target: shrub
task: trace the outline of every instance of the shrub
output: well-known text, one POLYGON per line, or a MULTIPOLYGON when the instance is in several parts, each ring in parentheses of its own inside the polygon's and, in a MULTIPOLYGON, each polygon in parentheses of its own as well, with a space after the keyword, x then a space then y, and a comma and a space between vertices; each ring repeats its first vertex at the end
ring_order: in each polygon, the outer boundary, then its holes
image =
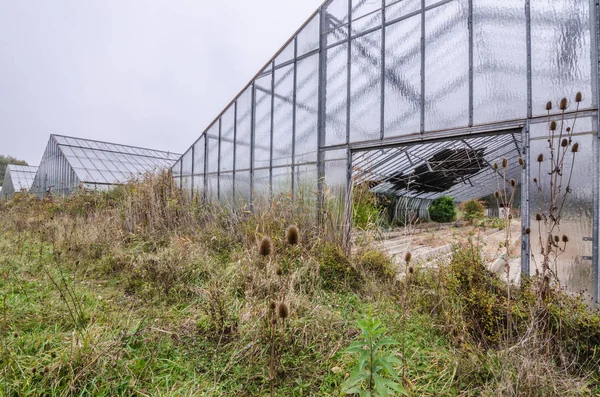
POLYGON ((460 204, 459 208, 463 213, 464 219, 468 221, 472 226, 474 220, 483 219, 485 215, 485 207, 482 201, 475 198, 467 201, 460 204))
POLYGON ((453 198, 448 196, 443 196, 434 200, 431 204, 429 208, 429 213, 432 221, 440 223, 453 222, 456 218, 457 213, 455 204, 453 198))
POLYGON ((360 276, 357 271, 352 265, 343 251, 339 246, 329 243, 323 243, 318 248, 319 272, 323 288, 330 290, 343 289, 344 287, 357 288, 360 283, 360 276))
POLYGON ((376 277, 382 279, 388 279, 393 278, 396 273, 391 258, 381 251, 372 249, 366 249, 357 254, 357 264, 360 269, 372 274, 376 277))

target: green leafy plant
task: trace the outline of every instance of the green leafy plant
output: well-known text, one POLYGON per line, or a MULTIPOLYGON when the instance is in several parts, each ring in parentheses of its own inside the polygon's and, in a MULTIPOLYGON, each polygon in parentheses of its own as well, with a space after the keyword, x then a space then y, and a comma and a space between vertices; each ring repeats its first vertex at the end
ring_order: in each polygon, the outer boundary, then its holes
POLYGON ((397 393, 406 394, 394 365, 401 365, 401 361, 395 355, 382 356, 382 347, 395 345, 399 343, 384 336, 386 330, 379 320, 371 318, 356 322, 361 332, 358 340, 353 342, 343 353, 358 355, 358 361, 351 374, 342 386, 342 391, 347 394, 357 394, 363 397, 383 397, 397 393))
POLYGON ((457 215, 456 206, 453 198, 449 196, 443 196, 433 200, 429 208, 429 213, 432 221, 440 223, 453 222, 456 218, 457 215))
POLYGON ((472 225, 475 220, 483 219, 485 215, 485 207, 483 202, 475 198, 467 201, 460 204, 459 208, 463 213, 463 218, 467 221, 472 225))

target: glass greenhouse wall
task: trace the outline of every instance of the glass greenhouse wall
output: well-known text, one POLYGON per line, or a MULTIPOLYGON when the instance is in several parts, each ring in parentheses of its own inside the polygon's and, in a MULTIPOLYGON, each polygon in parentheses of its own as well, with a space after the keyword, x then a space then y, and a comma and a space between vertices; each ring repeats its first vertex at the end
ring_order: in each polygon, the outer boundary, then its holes
MULTIPOLYGON (((575 98, 576 91, 584 94, 576 112, 573 102, 564 117, 571 120, 577 113, 577 138, 583 148, 578 155, 579 168, 572 183, 574 202, 566 208, 570 228, 576 233, 577 248, 568 259, 589 268, 589 289, 598 298, 598 172, 598 68, 599 6, 591 0, 332 0, 325 2, 212 123, 172 168, 179 185, 207 199, 229 202, 253 202, 257 197, 285 193, 295 198, 302 190, 316 191, 318 195, 329 194, 347 201, 357 174, 356 159, 371 173, 389 163, 401 147, 451 140, 477 143, 478 137, 511 135, 518 138, 510 157, 524 159, 524 168, 512 170, 521 177, 522 227, 526 230, 536 209, 529 197, 539 192, 532 184, 532 166, 538 153, 545 148, 548 120, 559 118, 558 103, 562 97, 575 98), (547 100, 556 103, 549 118, 546 109, 547 100)), ((471 190, 462 194, 465 198, 478 196, 478 186, 485 186, 487 169, 482 169, 478 181, 462 182, 471 190)), ((524 232, 522 271, 531 274, 529 238, 524 232)), ((394 194, 421 200, 418 206, 434 197, 400 189, 394 194)), ((392 175, 383 173, 376 188, 386 189, 392 175)), ((498 145, 501 140, 481 142, 481 146, 498 145)), ((453 194, 460 195, 462 189, 456 183, 453 194)))
POLYGON ((95 190, 106 190, 115 185, 122 184, 133 178, 149 172, 171 168, 180 155, 162 151, 58 135, 51 135, 31 188, 31 192, 41 197, 49 193, 64 196, 80 188, 95 190))
POLYGON ((1 189, 1 193, 0 197, 7 200, 13 197, 15 193, 29 191, 33 183, 38 167, 9 164, 6 169, 4 177, 4 183, 1 189))

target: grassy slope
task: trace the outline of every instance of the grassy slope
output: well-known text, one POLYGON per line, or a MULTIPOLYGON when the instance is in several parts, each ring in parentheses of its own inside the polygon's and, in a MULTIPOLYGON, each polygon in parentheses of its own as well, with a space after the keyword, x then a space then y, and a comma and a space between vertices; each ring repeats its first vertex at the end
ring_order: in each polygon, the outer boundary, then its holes
POLYGON ((355 358, 341 353, 358 335, 356 320, 373 315, 388 328, 387 336, 404 343, 389 352, 406 359, 402 371, 408 395, 598 395, 600 317, 581 302, 558 292, 550 294, 543 305, 536 304, 529 286, 513 292, 511 307, 514 329, 510 338, 506 333, 506 286, 483 269, 475 247, 458 247, 449 263, 434 269, 415 269, 408 280, 398 281, 391 277, 398 270, 387 257, 367 246, 349 258, 335 242, 336 230, 316 228, 312 215, 300 215, 291 204, 277 201, 264 212, 234 214, 189 205, 174 191, 169 178, 133 184, 108 195, 85 195, 49 202, 20 197, 0 209, 0 395, 75 395, 246 396, 269 395, 269 363, 271 347, 268 305, 272 296, 290 305, 290 317, 277 325, 275 344, 277 358, 276 396, 341 396, 340 385, 355 364, 355 358), (273 238, 274 254, 267 260, 259 257, 255 242, 264 236, 273 238), (299 245, 290 247, 285 241, 285 227, 296 222, 303 236, 299 245))
MULTIPOLYGON (((149 395, 260 395, 268 392, 268 341, 261 340, 260 324, 246 323, 241 319, 234 335, 212 333, 210 315, 205 314, 207 304, 201 292, 198 296, 167 296, 155 291, 131 295, 120 274, 99 276, 99 269, 106 265, 104 258, 76 264, 56 259, 49 243, 41 243, 28 233, 3 233, 0 239, 0 260, 3 270, 0 286, 5 298, 2 307, 3 349, 1 395, 59 395, 69 390, 72 394, 115 395, 134 395, 138 392, 149 395), (84 327, 74 334, 78 322, 84 327), (82 320, 75 314, 80 309, 82 320)), ((293 312, 287 326, 286 346, 282 350, 278 395, 292 396, 311 395, 339 395, 339 386, 352 364, 351 358, 340 354, 356 334, 353 322, 372 312, 389 327, 389 336, 400 340, 400 318, 396 301, 383 297, 364 297, 348 291, 340 293, 318 290, 311 298, 310 307, 301 307, 301 316, 293 312)), ((411 363, 407 373, 414 391, 421 395, 455 394, 453 377, 454 367, 449 343, 431 327, 431 320, 426 316, 413 316, 407 324, 407 354, 411 363)), ((226 273, 234 272, 238 263, 216 255, 208 261, 226 273)), ((233 317, 246 312, 243 307, 249 304, 241 297, 231 301, 233 317)), ((199 277, 189 284, 201 288, 212 280, 199 277)))

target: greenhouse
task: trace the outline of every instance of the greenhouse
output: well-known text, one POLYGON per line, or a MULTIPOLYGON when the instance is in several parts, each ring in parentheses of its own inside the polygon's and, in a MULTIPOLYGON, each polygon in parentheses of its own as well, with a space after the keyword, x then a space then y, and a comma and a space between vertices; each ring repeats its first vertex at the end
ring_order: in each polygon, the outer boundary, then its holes
MULTIPOLYGON (((351 230, 353 196, 362 186, 391 203, 391 220, 400 223, 429 216, 432 203, 442 197, 452 197, 457 204, 480 199, 490 216, 505 216, 517 225, 514 234, 519 274, 533 274, 540 268, 538 243, 544 245, 540 223, 555 222, 563 237, 556 235, 557 266, 553 269, 569 291, 586 291, 598 299, 598 192, 599 5, 590 0, 416 0, 332 0, 325 2, 223 110, 172 168, 177 182, 196 196, 237 206, 282 193, 293 199, 308 192, 316 192, 316 202, 343 210, 342 222, 351 230)), ((391 249, 404 246, 402 241, 388 244, 391 249)))
POLYGON ((65 196, 80 188, 95 190, 106 190, 113 186, 125 183, 131 179, 147 173, 170 168, 181 155, 173 153, 105 142, 57 135, 51 135, 31 187, 31 192, 43 198, 48 194, 65 196))
POLYGON ((29 191, 33 183, 34 178, 37 171, 38 167, 9 164, 6 168, 3 185, 0 189, 2 198, 6 200, 12 198, 15 193, 29 191))

